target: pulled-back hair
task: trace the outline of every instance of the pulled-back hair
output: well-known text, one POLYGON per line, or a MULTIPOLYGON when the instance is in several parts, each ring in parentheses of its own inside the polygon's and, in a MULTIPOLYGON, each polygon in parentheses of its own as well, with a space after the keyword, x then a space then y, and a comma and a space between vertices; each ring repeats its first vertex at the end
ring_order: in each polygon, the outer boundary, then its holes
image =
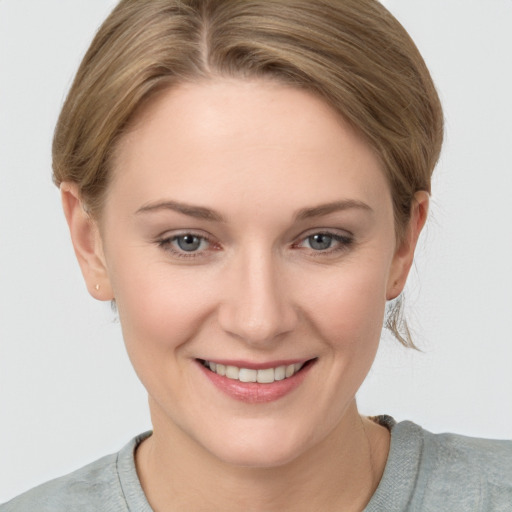
MULTIPOLYGON (((399 22, 377 0, 122 0, 100 28, 82 62, 64 105, 56 128, 53 146, 54 182, 71 181, 77 183, 83 202, 93 216, 99 216, 109 183, 112 158, 118 142, 136 113, 157 92, 183 82, 194 82, 219 77, 251 78, 262 77, 310 91, 322 98, 362 135, 380 158, 392 194, 397 240, 401 239, 408 221, 414 194, 420 190, 430 191, 432 173, 439 156, 443 134, 442 108, 429 72, 416 46, 399 22)), ((403 344, 413 346, 398 307, 388 316, 387 325, 403 344)))

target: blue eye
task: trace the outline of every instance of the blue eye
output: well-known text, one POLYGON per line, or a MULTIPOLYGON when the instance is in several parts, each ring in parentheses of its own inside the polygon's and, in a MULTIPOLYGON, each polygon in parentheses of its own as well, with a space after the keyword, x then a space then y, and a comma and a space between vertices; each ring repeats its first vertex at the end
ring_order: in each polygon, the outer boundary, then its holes
POLYGON ((178 257, 190 257, 203 256, 205 252, 209 249, 211 244, 209 238, 192 233, 186 233, 178 235, 170 236, 157 241, 158 246, 178 257))
POLYGON ((307 239, 311 248, 315 250, 321 251, 329 249, 332 245, 334 241, 333 235, 325 234, 316 234, 308 237, 307 239))
POLYGON ((351 236, 325 232, 318 232, 304 238, 298 245, 303 248, 310 249, 317 253, 331 253, 341 251, 347 249, 352 244, 353 240, 351 236))
POLYGON ((198 250, 201 246, 203 240, 202 238, 192 234, 188 234, 180 236, 174 237, 173 242, 175 242, 180 249, 186 252, 194 252, 198 250))

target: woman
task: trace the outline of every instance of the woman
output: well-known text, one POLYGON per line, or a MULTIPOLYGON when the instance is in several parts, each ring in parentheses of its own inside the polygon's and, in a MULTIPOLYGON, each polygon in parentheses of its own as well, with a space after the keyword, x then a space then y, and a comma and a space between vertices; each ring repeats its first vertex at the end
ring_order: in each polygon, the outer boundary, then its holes
MULTIPOLYGON (((115 301, 130 358, 149 395, 153 433, 138 437, 120 452, 11 501, 0 510, 491 510, 504 510, 511 504, 511 443, 433 435, 408 422, 397 424, 389 417, 367 418, 359 414, 354 398, 373 361, 380 336, 386 303, 397 298, 403 289, 428 209, 431 174, 438 157, 442 138, 442 115, 438 97, 422 58, 400 25, 374 1, 126 1, 121 2, 100 30, 83 61, 62 112, 54 138, 54 178, 60 189, 75 251, 90 293, 97 299, 115 301)), ((406 346, 412 343, 395 308, 387 322, 406 346)))

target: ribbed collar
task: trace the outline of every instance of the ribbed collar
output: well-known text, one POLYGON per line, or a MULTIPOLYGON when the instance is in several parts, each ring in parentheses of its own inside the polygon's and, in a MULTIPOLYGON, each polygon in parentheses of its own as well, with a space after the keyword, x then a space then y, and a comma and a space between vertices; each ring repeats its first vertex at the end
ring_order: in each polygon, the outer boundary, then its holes
POLYGON ((126 504, 127 509, 131 512, 153 512, 146 498, 136 471, 135 458, 135 450, 141 442, 153 433, 149 431, 138 436, 128 443, 118 454, 116 463, 117 467, 117 472, 120 484, 126 504))
POLYGON ((382 478, 375 493, 363 512, 402 512, 407 510, 414 494, 423 448, 423 437, 421 427, 409 421, 397 423, 389 416, 381 416, 372 419, 391 430, 391 440, 388 458, 382 478))

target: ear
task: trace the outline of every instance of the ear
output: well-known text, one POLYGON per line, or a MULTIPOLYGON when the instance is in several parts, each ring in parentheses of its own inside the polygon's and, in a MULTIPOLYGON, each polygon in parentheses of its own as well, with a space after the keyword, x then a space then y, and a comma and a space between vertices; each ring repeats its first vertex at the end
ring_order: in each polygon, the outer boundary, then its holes
POLYGON ((89 292, 95 299, 107 301, 114 299, 107 270, 100 233, 96 222, 86 211, 80 197, 77 184, 70 182, 63 182, 60 187, 62 204, 69 229, 76 256, 89 292))
POLYGON ((394 255, 389 276, 386 294, 386 299, 391 300, 397 297, 403 291, 413 260, 415 250, 420 233, 425 224, 427 218, 429 202, 429 194, 425 191, 417 191, 412 202, 410 218, 403 238, 394 255))

